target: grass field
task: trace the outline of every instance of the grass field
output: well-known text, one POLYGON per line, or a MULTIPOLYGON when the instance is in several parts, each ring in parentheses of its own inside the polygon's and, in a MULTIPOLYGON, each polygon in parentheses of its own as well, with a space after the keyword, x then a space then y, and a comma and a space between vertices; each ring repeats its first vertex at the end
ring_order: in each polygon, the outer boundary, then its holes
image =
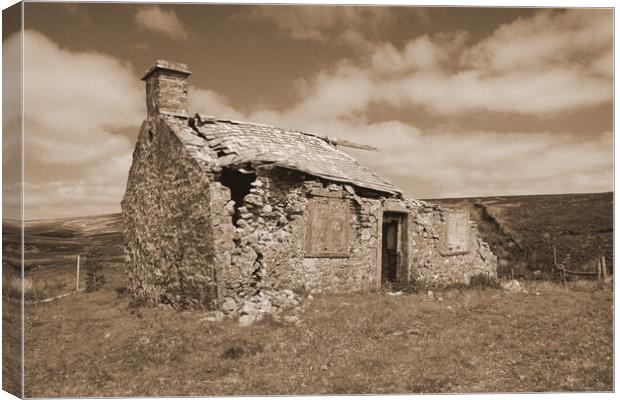
MULTIPOLYGON (((232 321, 208 323, 205 312, 133 307, 125 289, 122 227, 118 213, 104 216, 28 222, 25 235, 26 261, 26 397, 219 395, 246 394, 435 393, 573 391, 611 391, 613 373, 612 288, 595 282, 569 282, 565 292, 559 284, 546 281, 526 281, 529 294, 509 293, 500 289, 445 290, 431 299, 424 293, 391 296, 384 292, 319 296, 311 302, 306 302, 300 324, 288 326, 267 319, 244 329, 232 321), (75 287, 75 257, 92 245, 102 250, 106 283, 97 293, 80 292, 46 303, 32 302, 72 291, 75 287)), ((513 198, 453 199, 439 202, 444 206, 470 210, 483 236, 511 268, 520 265, 528 271, 548 262, 548 244, 557 243, 561 255, 569 248, 577 261, 602 254, 612 259, 612 194, 554 196, 524 196, 513 198), (478 213, 481 209, 490 212, 491 222, 478 213)), ((3 330, 3 375, 5 386, 17 387, 15 362, 19 348, 18 303, 7 301, 7 296, 17 296, 22 283, 15 277, 13 265, 19 261, 19 228, 3 221, 3 325, 15 329, 3 330)))
POLYGON ((98 292, 77 294, 51 302, 27 306, 26 339, 26 397, 221 395, 245 394, 415 393, 480 392, 612 391, 612 291, 591 282, 573 282, 565 293, 557 284, 546 282, 531 283, 528 294, 509 293, 498 289, 454 290, 436 293, 434 300, 423 294, 404 294, 400 296, 377 293, 320 296, 305 305, 302 321, 297 325, 280 324, 267 319, 244 329, 231 320, 218 323, 202 321, 206 313, 198 311, 179 312, 160 308, 133 308, 127 295, 123 293, 121 275, 98 292))

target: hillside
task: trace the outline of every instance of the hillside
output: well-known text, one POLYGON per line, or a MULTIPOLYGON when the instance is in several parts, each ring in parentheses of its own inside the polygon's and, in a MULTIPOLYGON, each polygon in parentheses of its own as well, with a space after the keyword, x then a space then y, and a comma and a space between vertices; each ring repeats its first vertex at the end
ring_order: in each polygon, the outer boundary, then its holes
MULTIPOLYGON (((73 263, 77 254, 81 254, 87 246, 96 246, 102 250, 104 258, 109 261, 119 261, 124 258, 123 241, 123 228, 120 214, 109 214, 105 215, 43 220, 31 220, 26 223, 24 235, 25 259, 26 270, 53 265, 62 265, 68 262, 73 263)), ((3 265, 19 266, 20 258, 19 248, 21 231, 18 223, 10 220, 4 220, 2 228, 3 238, 3 265)))
POLYGON ((595 257, 605 256, 608 267, 613 266, 613 193, 606 193, 495 197, 428 200, 439 204, 445 208, 467 210, 476 222, 483 239, 487 241, 500 261, 500 274, 509 275, 511 267, 514 274, 518 276, 529 276, 532 271, 540 270, 553 275, 553 246, 557 248, 557 259, 560 263, 570 254, 569 265, 571 269, 592 270, 595 257))

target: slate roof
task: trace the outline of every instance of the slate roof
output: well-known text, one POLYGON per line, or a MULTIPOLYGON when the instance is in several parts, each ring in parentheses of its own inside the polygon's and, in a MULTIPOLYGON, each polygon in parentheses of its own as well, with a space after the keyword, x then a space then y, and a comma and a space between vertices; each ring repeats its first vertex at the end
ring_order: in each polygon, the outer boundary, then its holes
POLYGON ((249 162, 260 163, 271 163, 284 168, 295 170, 332 181, 351 184, 360 187, 393 194, 401 194, 400 190, 389 182, 369 169, 359 164, 356 159, 341 150, 327 138, 295 130, 284 129, 267 125, 239 121, 221 120, 199 114, 189 122, 207 142, 210 148, 219 153, 218 164, 223 167, 249 162))

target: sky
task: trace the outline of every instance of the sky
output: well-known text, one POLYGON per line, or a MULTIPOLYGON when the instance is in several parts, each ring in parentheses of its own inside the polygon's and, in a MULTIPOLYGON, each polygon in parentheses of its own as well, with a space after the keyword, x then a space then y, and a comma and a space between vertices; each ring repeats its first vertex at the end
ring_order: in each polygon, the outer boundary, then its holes
MULTIPOLYGON (((341 148, 401 188, 407 197, 430 198, 612 191, 613 187, 613 14, 611 9, 585 9, 334 6, 268 6, 181 4, 132 4, 26 3, 24 40, 25 166, 25 217, 29 219, 119 212, 139 127, 146 114, 142 73, 158 58, 190 65, 190 112, 298 129, 378 147, 378 152, 341 148)), ((20 54, 19 25, 3 23, 3 54, 20 54)), ((16 129, 17 115, 5 112, 3 130, 16 129)), ((4 152, 4 168, 15 158, 4 152)))

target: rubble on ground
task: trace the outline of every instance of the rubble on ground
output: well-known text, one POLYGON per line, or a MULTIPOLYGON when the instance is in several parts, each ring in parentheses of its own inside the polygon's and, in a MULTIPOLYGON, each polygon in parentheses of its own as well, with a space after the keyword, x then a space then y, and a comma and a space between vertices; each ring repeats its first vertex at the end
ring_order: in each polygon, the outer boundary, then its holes
MULTIPOLYGON (((291 290, 285 289, 283 290, 263 290, 246 299, 241 299, 225 298, 219 310, 209 312, 201 321, 220 322, 227 318, 230 319, 237 319, 240 326, 248 326, 263 319, 269 315, 273 320, 294 323, 298 322, 301 311, 302 301, 299 296, 291 290)), ((312 301, 314 297, 309 294, 306 298, 307 301, 312 301)))
POLYGON ((501 285, 502 289, 512 293, 528 293, 528 292, 524 285, 517 280, 509 280, 511 281, 503 282, 501 285))

